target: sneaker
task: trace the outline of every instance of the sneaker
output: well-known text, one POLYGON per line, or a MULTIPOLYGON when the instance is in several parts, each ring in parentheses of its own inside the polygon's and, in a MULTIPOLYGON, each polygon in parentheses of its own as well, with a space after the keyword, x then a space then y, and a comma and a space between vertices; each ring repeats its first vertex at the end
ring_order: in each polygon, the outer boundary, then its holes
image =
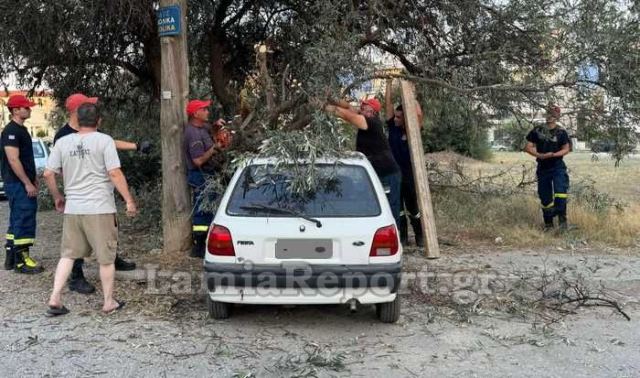
POLYGON ((29 256, 28 250, 21 250, 23 251, 18 251, 16 257, 18 257, 18 260, 15 265, 14 270, 16 273, 27 274, 38 274, 43 272, 44 268, 37 263, 34 259, 29 256))
POLYGON ((115 270, 120 271, 131 271, 136 269, 136 265, 134 262, 130 262, 123 259, 118 255, 116 255, 116 258, 114 263, 115 265, 115 270))
POLYGON ((69 280, 68 286, 70 291, 75 291, 81 294, 90 294, 95 292, 95 287, 90 283, 86 280, 84 276, 69 280))

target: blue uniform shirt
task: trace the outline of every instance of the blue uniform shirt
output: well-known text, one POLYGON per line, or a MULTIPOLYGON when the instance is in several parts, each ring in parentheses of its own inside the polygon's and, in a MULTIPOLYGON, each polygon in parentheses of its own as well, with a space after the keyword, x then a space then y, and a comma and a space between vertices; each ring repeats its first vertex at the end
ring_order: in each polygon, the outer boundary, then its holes
POLYGON ((401 170, 403 178, 408 179, 413 178, 413 174, 411 162, 411 156, 407 136, 404 129, 395 125, 394 119, 390 118, 387 122, 389 144, 394 158, 401 170))
MULTIPOLYGON (((526 138, 527 141, 535 144, 537 152, 540 153, 557 152, 561 150, 563 146, 571 142, 567 133, 563 128, 557 127, 550 129, 545 126, 538 126, 529 132, 526 138)), ((553 157, 555 158, 543 159, 537 159, 538 165, 538 169, 543 170, 564 166, 563 157, 553 157)))

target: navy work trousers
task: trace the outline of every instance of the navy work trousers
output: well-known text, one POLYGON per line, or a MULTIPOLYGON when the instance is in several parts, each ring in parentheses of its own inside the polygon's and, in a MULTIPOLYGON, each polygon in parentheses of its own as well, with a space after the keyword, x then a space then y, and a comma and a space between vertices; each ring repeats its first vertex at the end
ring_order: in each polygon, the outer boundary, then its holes
POLYGON ((204 191, 206 183, 206 174, 199 170, 188 170, 188 185, 193 189, 193 205, 192 228, 192 232, 195 236, 200 233, 207 233, 215 213, 201 209, 201 205, 206 199, 209 203, 215 201, 217 194, 213 193, 207 193, 204 191))
POLYGON ((10 213, 9 225, 6 237, 7 241, 6 245, 7 249, 14 247, 18 249, 28 248, 35 243, 36 229, 37 198, 28 197, 25 187, 21 182, 12 182, 10 183, 5 183, 5 193, 9 203, 10 213))
POLYGON ((566 167, 563 163, 554 167, 547 169, 537 171, 538 185, 538 195, 540 199, 545 223, 549 224, 553 222, 553 217, 557 215, 559 216, 566 217, 566 206, 568 197, 569 183, 569 178, 566 167))

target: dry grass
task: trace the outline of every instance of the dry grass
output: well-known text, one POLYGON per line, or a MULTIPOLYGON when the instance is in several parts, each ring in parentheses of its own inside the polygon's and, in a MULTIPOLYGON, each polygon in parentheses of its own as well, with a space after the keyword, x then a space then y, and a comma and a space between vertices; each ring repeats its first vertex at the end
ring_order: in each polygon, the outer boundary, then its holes
MULTIPOLYGON (((576 178, 587 179, 592 179, 596 184, 597 189, 625 201, 640 203, 640 160, 640 156, 634 155, 622 161, 619 167, 614 167, 614 160, 604 154, 595 155, 598 160, 594 160, 594 154, 585 152, 574 152, 564 158, 573 182, 576 178)), ((486 166, 501 167, 513 165, 534 164, 533 158, 522 152, 499 152, 494 154, 491 164, 483 164, 486 166)))
MULTIPOLYGON (((539 203, 535 193, 535 186, 520 194, 508 196, 479 195, 448 190, 434 193, 434 202, 438 232, 442 238, 466 244, 487 243, 518 247, 566 246, 570 248, 580 245, 604 245, 620 247, 635 247, 640 245, 640 195, 637 182, 640 182, 640 159, 624 160, 619 168, 615 168, 612 160, 601 156, 599 161, 592 162, 590 153, 571 154, 567 160, 573 185, 576 189, 587 179, 591 179, 597 192, 602 191, 602 197, 569 198, 568 211, 569 222, 577 228, 564 234, 542 232, 542 218, 539 203), (601 203, 607 203, 621 199, 627 206, 621 211, 613 207, 595 211, 601 203)), ((465 168, 471 175, 494 172, 513 166, 532 164, 531 159, 521 153, 497 153, 492 163, 465 161, 465 168)))

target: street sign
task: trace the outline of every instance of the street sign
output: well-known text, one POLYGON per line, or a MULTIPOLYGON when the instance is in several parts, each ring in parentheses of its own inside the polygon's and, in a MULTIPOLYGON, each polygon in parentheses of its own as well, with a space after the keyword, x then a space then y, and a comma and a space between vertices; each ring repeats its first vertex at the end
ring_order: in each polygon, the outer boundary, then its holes
POLYGON ((176 5, 171 5, 173 6, 162 7, 156 12, 158 29, 158 33, 160 37, 169 36, 173 36, 181 34, 181 8, 176 5))

